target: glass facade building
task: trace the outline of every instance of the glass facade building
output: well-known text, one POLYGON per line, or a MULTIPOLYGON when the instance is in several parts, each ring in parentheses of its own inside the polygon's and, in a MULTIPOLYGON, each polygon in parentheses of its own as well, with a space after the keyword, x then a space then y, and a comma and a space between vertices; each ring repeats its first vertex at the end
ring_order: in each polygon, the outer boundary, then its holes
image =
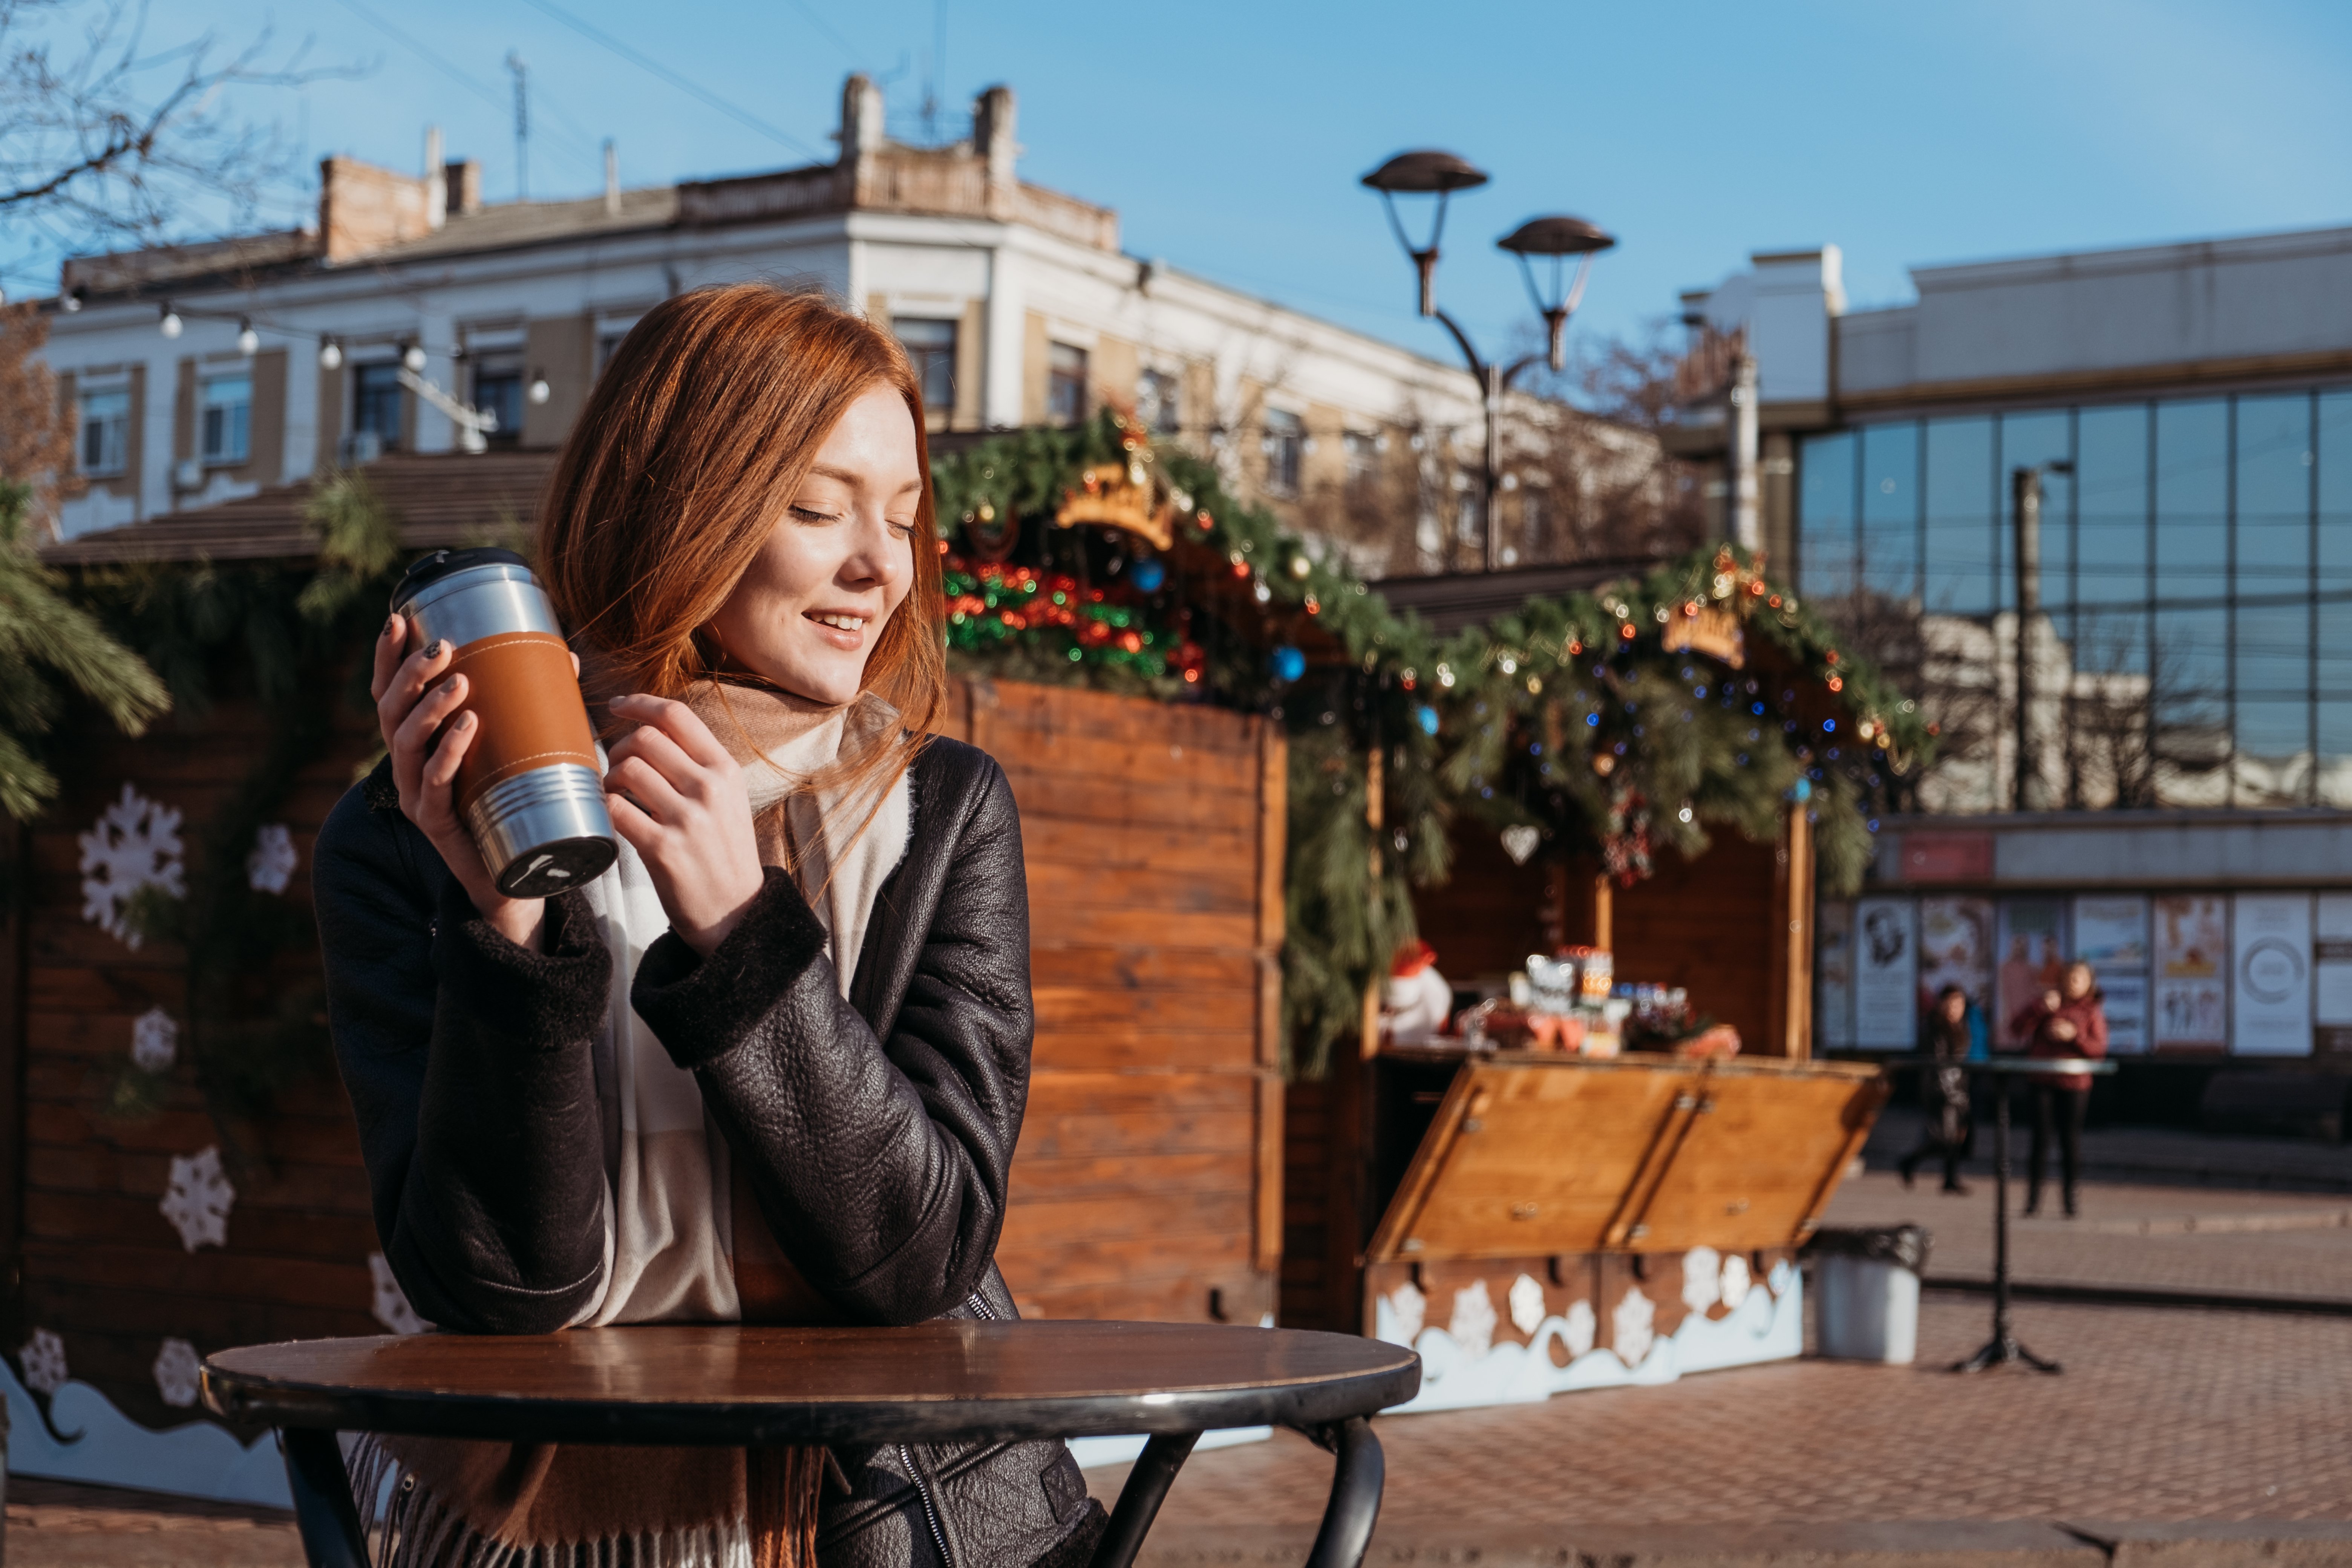
MULTIPOLYGON (((2232 807, 2352 806, 2352 388, 2315 387, 1874 421, 1800 441, 1794 564, 1800 592, 1835 616, 1841 605, 1916 616, 1925 647, 1943 649, 1946 676, 1977 659, 1979 684, 1993 692, 2013 634, 2016 595, 2011 474, 2045 464, 2040 598, 2054 643, 2035 667, 2038 689, 2054 667, 2071 724, 2077 700, 2126 716, 2147 765, 2110 771, 2102 799, 2075 796, 2052 805, 2232 807)), ((2010 803, 1989 788, 1946 808, 1995 809, 2010 803)))

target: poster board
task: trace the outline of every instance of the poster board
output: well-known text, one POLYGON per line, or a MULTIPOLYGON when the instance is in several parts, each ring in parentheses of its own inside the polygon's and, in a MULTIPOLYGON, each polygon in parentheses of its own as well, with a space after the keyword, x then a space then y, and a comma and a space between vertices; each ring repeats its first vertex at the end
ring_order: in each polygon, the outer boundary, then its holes
POLYGON ((2216 895, 2166 895, 2153 900, 2152 1044, 2155 1049, 2219 1050, 2228 1045, 2228 981, 2224 967, 2229 954, 2226 904, 2216 895))
POLYGON ((2313 1041, 2312 896, 2307 893, 2242 893, 2235 896, 2232 915, 2231 1050, 2239 1055, 2302 1056, 2311 1053, 2313 1041))
POLYGON ((1997 1051, 2023 1048, 2011 1035, 2011 1021, 2046 991, 2058 986, 2065 960, 2065 901, 2053 897, 2008 899, 2001 902, 1995 975, 1996 1004, 1991 1022, 1992 1048, 1997 1051))
POLYGON ((2137 1054, 2148 1050, 2149 901, 2142 895, 2082 895, 2074 900, 2074 955, 2092 964, 2097 975, 2109 1027, 2109 1049, 2112 1054, 2137 1054))
POLYGON ((1855 1045, 1864 1049, 1910 1050, 1916 1047, 1919 1030, 1916 906, 1911 898, 1864 898, 1855 904, 1854 985, 1855 1045))
POLYGON ((1854 907, 1849 900, 1823 900, 1816 912, 1814 1017, 1819 1047, 1826 1051, 1853 1047, 1854 907))
POLYGON ((1979 1010, 1990 1014, 1995 907, 1990 899, 1964 896, 1927 896, 1920 900, 1920 1005, 1924 1011, 1946 985, 1958 984, 1979 1010))
POLYGON ((2326 1054, 2352 1054, 2352 893, 2322 893, 2317 896, 2314 943, 2315 994, 2315 1050, 2326 1054))

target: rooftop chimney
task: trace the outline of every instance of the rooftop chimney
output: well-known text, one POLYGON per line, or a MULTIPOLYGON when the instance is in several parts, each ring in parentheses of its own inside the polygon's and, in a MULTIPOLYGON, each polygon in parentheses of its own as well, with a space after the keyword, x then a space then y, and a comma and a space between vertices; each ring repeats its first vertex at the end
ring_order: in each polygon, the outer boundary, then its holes
POLYGON ((973 121, 975 151, 987 165, 985 176, 989 213, 992 217, 1009 217, 1017 184, 1016 163, 1020 149, 1015 140, 1017 115, 1015 93, 1009 86, 999 84, 987 89, 975 99, 973 121))
POLYGON ((457 216, 476 216, 483 209, 482 166, 478 159, 449 160, 444 165, 448 211, 457 216))
POLYGON ((879 151, 885 142, 885 100, 881 88, 864 73, 852 73, 845 83, 839 139, 841 165, 853 165, 860 154, 879 151))
POLYGON ((603 143, 604 176, 604 211, 607 216, 617 217, 621 212, 621 189, 618 170, 616 146, 613 138, 606 138, 603 143))
POLYGON ((425 129, 424 192, 425 206, 425 219, 428 229, 438 230, 445 225, 447 207, 447 191, 444 161, 443 132, 438 125, 431 125, 425 129))
POLYGON ((323 159, 320 167, 320 234, 327 260, 331 264, 364 256, 429 233, 427 181, 342 156, 323 159))

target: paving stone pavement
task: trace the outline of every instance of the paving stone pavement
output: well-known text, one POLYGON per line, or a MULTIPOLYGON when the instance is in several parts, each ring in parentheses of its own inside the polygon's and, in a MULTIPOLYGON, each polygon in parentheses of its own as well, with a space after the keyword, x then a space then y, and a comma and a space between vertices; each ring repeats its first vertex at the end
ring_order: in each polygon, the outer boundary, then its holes
MULTIPOLYGON (((1672 1385, 1565 1394, 1536 1405, 1391 1417, 1377 1425, 1388 1461, 1381 1530, 1402 1537, 1616 1526, 1746 1526, 1968 1521, 2352 1521, 2352 1321, 2322 1317, 2025 1303, 2015 1310, 2021 1338, 2066 1368, 2053 1378, 2010 1367, 1969 1377, 1935 1369, 1968 1355, 1987 1337, 1990 1309, 1980 1300, 1935 1293, 1922 1304, 1919 1365, 1907 1368, 1806 1361, 1691 1375, 1672 1385)), ((1331 1460, 1303 1439, 1279 1432, 1271 1442, 1199 1454, 1178 1477, 1152 1540, 1174 1549, 1189 1531, 1313 1525, 1326 1499, 1331 1460)), ((1124 1469, 1088 1472, 1097 1497, 1115 1498, 1124 1469)))
MULTIPOLYGON (((2280 1297, 2352 1304, 2352 1195, 2084 1183, 2078 1219, 2064 1219, 2054 1193, 2047 1194, 2041 1216, 2023 1218, 2021 1185, 2011 1185, 2011 1269, 2019 1281, 2280 1297)), ((1907 1192, 1894 1173, 1874 1170, 1843 1184, 1824 1220, 1830 1226, 1923 1225, 1933 1237, 1927 1274, 1990 1279, 1993 1255, 1993 1183, 1969 1177, 1968 1196, 1941 1193, 1940 1177, 1926 1174, 1907 1192)))

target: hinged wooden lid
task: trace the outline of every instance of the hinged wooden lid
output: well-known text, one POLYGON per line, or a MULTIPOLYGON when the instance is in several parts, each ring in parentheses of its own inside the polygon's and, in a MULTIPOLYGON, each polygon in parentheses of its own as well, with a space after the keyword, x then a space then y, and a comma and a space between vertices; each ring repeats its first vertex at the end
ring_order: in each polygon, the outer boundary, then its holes
POLYGON ((1704 1244, 1725 1251, 1795 1245, 1809 1236, 1888 1093, 1882 1073, 1864 1064, 1686 1059, 1639 1054, 1603 1061, 1539 1053, 1506 1053, 1464 1062, 1366 1253, 1370 1262, 1518 1257, 1610 1251, 1678 1251, 1704 1244))

